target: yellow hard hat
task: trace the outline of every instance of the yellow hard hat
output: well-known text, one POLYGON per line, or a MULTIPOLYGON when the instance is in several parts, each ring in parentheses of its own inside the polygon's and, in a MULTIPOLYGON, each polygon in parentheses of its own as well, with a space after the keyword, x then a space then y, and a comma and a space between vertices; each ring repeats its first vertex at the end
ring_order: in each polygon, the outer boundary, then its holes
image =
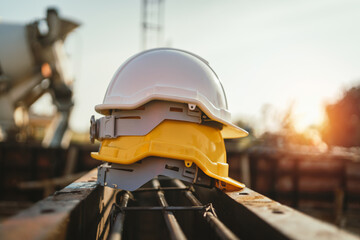
POLYGON ((189 167, 194 163, 207 175, 223 182, 242 189, 245 185, 228 177, 228 165, 226 162, 226 152, 221 130, 214 127, 203 125, 197 123, 172 120, 165 120, 156 127, 150 132, 144 136, 121 136, 115 139, 103 139, 99 152, 90 153, 92 157, 99 160, 121 164, 132 164, 147 157, 153 156, 180 160, 184 161, 185 166, 189 167))

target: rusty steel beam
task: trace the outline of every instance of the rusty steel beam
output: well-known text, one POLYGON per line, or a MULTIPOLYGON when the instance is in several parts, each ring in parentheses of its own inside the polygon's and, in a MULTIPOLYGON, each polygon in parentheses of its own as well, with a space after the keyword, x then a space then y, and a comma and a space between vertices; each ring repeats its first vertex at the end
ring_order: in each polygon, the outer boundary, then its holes
POLYGON ((335 226, 316 219, 306 215, 294 209, 272 200, 250 189, 246 188, 241 191, 223 193, 218 190, 213 197, 218 199, 214 205, 220 219, 225 220, 226 225, 231 229, 242 239, 314 239, 321 240, 334 239, 359 240, 360 237, 345 231, 335 226), (218 196, 224 194, 228 197, 218 198, 218 196), (223 216, 232 213, 237 213, 230 216, 223 216))
POLYGON ((99 235, 106 236, 103 232, 107 229, 105 217, 109 214, 112 203, 115 201, 115 191, 109 188, 105 189, 96 183, 97 177, 97 170, 95 169, 90 172, 76 181, 72 183, 60 191, 56 192, 51 196, 39 202, 15 216, 6 220, 0 224, 0 239, 30 239, 39 239, 43 240, 48 239, 97 239, 99 235))

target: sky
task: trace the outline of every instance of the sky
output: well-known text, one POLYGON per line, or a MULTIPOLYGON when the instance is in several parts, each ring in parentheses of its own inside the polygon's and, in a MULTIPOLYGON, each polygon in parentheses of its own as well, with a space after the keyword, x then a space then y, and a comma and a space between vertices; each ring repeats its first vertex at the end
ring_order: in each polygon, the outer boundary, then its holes
MULTIPOLYGON (((164 11, 164 32, 161 46, 179 48, 196 53, 208 61, 223 83, 233 120, 242 119, 251 123, 260 131, 277 128, 276 118, 280 119, 282 113, 292 106, 296 122, 296 127, 300 130, 312 124, 319 124, 323 117, 324 106, 335 101, 340 97, 343 90, 355 84, 360 84, 360 1, 350 0, 304 0, 300 1, 288 0, 195 0, 165 0, 164 11), (269 120, 263 117, 267 105, 275 117, 269 120)), ((76 131, 88 131, 90 115, 101 116, 94 111, 94 106, 102 102, 106 89, 114 72, 126 59, 141 51, 141 0, 73 1, 66 0, 60 1, 0 1, 0 21, 26 23, 45 16, 47 7, 57 7, 61 16, 78 22, 82 25, 67 39, 66 48, 71 59, 75 77, 74 88, 74 99, 75 103, 70 122, 71 128, 76 131)), ((45 96, 37 105, 35 111, 49 111, 45 104, 51 100, 45 96)))

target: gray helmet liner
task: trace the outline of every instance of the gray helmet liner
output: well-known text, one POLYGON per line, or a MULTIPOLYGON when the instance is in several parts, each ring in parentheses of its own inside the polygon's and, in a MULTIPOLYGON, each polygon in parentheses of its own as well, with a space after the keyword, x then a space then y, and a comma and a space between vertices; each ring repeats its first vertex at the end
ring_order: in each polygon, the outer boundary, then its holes
POLYGON ((162 101, 152 101, 139 108, 132 110, 113 110, 111 115, 103 117, 95 121, 93 116, 91 122, 91 139, 97 139, 99 140, 116 138, 120 136, 143 136, 147 134, 162 122, 167 119, 172 120, 184 121, 188 122, 201 123, 201 117, 202 113, 194 104, 190 104, 162 101))
POLYGON ((161 175, 186 181, 206 185, 210 185, 210 178, 203 174, 199 168, 194 164, 190 167, 185 167, 184 161, 172 159, 155 157, 149 157, 130 165, 104 163, 98 167, 98 183, 103 186, 130 191, 134 191, 155 177, 161 175), (201 178, 197 175, 201 173, 201 178))

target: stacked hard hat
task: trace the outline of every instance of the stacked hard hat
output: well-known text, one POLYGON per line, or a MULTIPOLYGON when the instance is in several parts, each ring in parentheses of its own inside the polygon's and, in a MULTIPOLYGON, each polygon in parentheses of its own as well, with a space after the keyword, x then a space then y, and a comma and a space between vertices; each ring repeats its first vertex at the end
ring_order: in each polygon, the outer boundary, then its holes
POLYGON ((99 152, 90 154, 93 158, 107 162, 99 167, 98 176, 98 183, 112 187, 131 191, 138 188, 158 175, 163 175, 208 186, 210 182, 221 188, 233 186, 242 189, 244 185, 228 177, 228 168, 224 139, 229 138, 238 138, 246 136, 247 132, 231 123, 231 116, 228 110, 227 102, 223 87, 215 72, 211 69, 207 61, 192 53, 182 50, 167 48, 159 48, 142 52, 128 59, 115 73, 109 85, 102 104, 96 106, 95 111, 106 116, 96 120, 92 116, 90 132, 92 141, 97 140, 101 141, 99 152))

